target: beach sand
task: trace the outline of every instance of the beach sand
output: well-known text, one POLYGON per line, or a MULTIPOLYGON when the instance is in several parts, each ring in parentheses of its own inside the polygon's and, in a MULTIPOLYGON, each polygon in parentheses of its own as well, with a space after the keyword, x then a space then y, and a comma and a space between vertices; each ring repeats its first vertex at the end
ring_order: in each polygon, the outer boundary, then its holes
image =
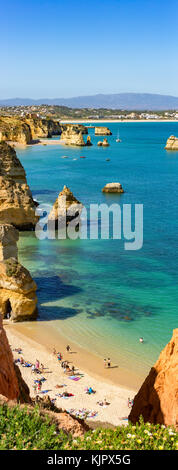
POLYGON ((51 399, 55 399, 55 405, 65 410, 73 409, 77 411, 84 408, 90 411, 94 411, 98 414, 95 417, 88 420, 115 425, 127 424, 127 418, 130 412, 128 405, 128 398, 133 399, 138 390, 135 388, 126 387, 112 383, 114 371, 118 370, 117 367, 112 369, 104 368, 104 363, 100 360, 100 368, 102 371, 102 376, 97 375, 96 366, 96 360, 78 347, 73 349, 73 345, 70 342, 71 352, 66 351, 66 340, 54 342, 52 346, 49 342, 48 334, 46 334, 46 339, 42 333, 43 340, 39 342, 24 330, 24 324, 12 324, 5 322, 4 327, 12 350, 19 348, 23 349, 21 355, 13 350, 14 360, 23 357, 24 360, 30 363, 35 364, 37 358, 44 366, 43 374, 36 374, 32 373, 31 367, 24 367, 18 362, 23 377, 30 389, 30 394, 33 398, 36 394, 33 387, 35 380, 43 376, 47 380, 43 383, 41 391, 48 391, 44 394, 39 392, 40 396, 49 395, 51 399), (64 360, 69 360, 69 367, 75 366, 75 374, 81 378, 77 381, 70 379, 68 374, 64 373, 61 363, 53 353, 53 346, 57 352, 61 352, 64 360), (74 396, 65 399, 56 395, 65 391, 72 393, 74 396), (87 395, 85 390, 88 386, 97 392, 95 394, 87 395), (104 407, 96 403, 105 399, 110 404, 104 407), (89 373, 92 366, 94 367, 94 373, 89 373), (61 388, 56 388, 56 385, 65 385, 61 388), (83 374, 81 376, 76 374, 83 374))

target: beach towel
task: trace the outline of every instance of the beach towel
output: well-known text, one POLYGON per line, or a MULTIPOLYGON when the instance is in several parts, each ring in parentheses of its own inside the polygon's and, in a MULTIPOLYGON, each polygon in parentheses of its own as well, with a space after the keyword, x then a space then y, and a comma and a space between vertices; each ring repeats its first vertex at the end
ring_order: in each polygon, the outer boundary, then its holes
POLYGON ((48 393, 52 390, 43 390, 45 391, 40 391, 40 393, 44 394, 47 393, 48 393))
POLYGON ((72 380, 77 381, 81 379, 81 377, 73 376, 69 376, 71 377, 67 377, 72 380))

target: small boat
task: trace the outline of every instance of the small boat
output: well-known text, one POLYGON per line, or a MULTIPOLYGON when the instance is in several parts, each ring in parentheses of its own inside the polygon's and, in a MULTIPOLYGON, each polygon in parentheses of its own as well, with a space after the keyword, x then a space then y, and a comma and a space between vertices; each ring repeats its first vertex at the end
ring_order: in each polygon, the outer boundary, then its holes
POLYGON ((80 158, 87 158, 84 156, 80 156, 80 158))
POLYGON ((117 138, 119 139, 116 139, 116 142, 121 142, 121 139, 117 138))

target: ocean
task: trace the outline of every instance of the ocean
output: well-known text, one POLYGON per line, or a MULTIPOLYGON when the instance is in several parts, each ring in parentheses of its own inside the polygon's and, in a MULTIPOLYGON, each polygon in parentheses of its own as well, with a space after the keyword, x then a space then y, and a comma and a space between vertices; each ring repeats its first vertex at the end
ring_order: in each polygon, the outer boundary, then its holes
POLYGON ((178 273, 177 232, 178 234, 177 204, 178 151, 165 151, 166 140, 171 134, 178 135, 178 122, 138 122, 122 123, 101 123, 111 129, 112 135, 107 137, 109 144, 107 148, 97 147, 97 142, 104 138, 94 136, 94 129, 89 129, 92 143, 92 147, 77 148, 57 145, 33 146, 23 149, 17 149, 17 154, 26 171, 28 183, 35 198, 41 203, 53 204, 64 185, 68 186, 76 197, 88 209, 91 204, 120 204, 143 205, 143 247, 135 251, 124 250, 124 240, 112 239, 111 233, 109 239, 43 240, 37 239, 34 232, 20 232, 19 255, 20 260, 30 271, 38 286, 37 290, 39 314, 38 322, 48 322, 50 335, 54 329, 65 337, 68 342, 72 341, 101 358, 111 358, 112 363, 119 364, 127 371, 134 371, 140 378, 144 378, 159 356, 160 352, 171 338, 173 329, 177 328, 178 291, 177 287, 178 273), (113 181, 121 182, 125 192, 120 195, 102 194, 103 185, 113 181), (144 343, 140 344, 139 339, 142 335, 144 343), (115 142, 119 136, 122 142, 115 142))

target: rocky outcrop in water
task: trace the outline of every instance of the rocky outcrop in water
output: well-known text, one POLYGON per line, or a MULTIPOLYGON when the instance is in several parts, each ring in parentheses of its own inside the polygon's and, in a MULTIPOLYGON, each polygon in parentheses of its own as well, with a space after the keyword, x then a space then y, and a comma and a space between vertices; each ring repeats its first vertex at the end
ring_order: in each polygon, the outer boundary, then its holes
POLYGON ((95 135, 112 135, 112 133, 108 127, 101 126, 99 127, 95 127, 95 135))
POLYGON ((166 144, 165 149, 170 150, 178 150, 178 138, 173 135, 171 135, 168 139, 166 144))
POLYGON ((42 119, 36 116, 37 115, 29 114, 25 119, 25 121, 29 126, 31 130, 32 138, 34 140, 36 140, 40 138, 48 138, 53 136, 51 135, 60 135, 62 133, 60 123, 51 119, 42 119))
POLYGON ((121 184, 117 182, 118 183, 110 183, 106 184, 102 190, 102 192, 109 193, 123 193, 124 191, 121 184))
POLYGON ((70 126, 66 126, 65 130, 62 131, 61 137, 61 141, 64 141, 65 145, 78 146, 85 146, 85 143, 83 138, 82 131, 77 127, 79 126, 72 125, 68 125, 70 126))
POLYGON ((8 223, 13 225, 20 230, 33 230, 39 218, 35 214, 36 207, 29 187, 27 183, 25 171, 17 156, 15 151, 11 146, 4 142, 0 142, 0 224, 8 223))
POLYGON ((171 340, 162 351, 156 363, 151 369, 149 374, 134 399, 133 407, 129 416, 129 420, 134 424, 139 420, 139 416, 142 415, 145 422, 149 422, 155 424, 173 425, 174 427, 178 429, 178 329, 175 329, 171 340))
POLYGON ((82 204, 75 197, 68 187, 64 186, 63 190, 60 192, 58 197, 55 202, 51 211, 48 217, 48 222, 55 222, 55 227, 57 230, 58 226, 58 220, 61 227, 65 225, 65 226, 74 219, 79 216, 82 209, 82 204))
POLYGON ((37 300, 36 291, 37 287, 28 270, 21 265, 18 261, 17 243, 18 239, 18 232, 12 225, 0 225, 0 314, 5 318, 11 319, 13 321, 20 321, 30 319, 35 319, 37 315, 37 300))

